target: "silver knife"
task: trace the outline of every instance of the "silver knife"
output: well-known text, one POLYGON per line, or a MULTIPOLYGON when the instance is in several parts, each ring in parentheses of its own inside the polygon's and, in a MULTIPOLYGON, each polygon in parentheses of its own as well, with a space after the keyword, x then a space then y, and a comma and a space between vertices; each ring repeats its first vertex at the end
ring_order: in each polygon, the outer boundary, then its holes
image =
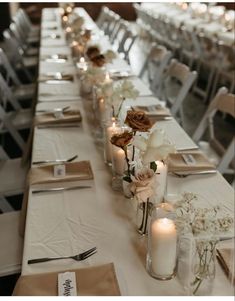
POLYGON ((61 191, 69 190, 84 189, 93 187, 91 186, 74 186, 72 187, 66 187, 50 188, 43 189, 33 190, 32 192, 33 194, 46 192, 61 191))

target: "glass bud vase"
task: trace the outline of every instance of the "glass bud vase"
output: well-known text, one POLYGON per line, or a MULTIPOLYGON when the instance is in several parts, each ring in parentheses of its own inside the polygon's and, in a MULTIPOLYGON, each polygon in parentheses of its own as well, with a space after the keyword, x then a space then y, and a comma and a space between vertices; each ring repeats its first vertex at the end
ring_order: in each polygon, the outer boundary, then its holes
POLYGON ((191 285, 191 291, 190 295, 195 295, 199 296, 204 295, 210 295, 212 291, 215 277, 216 266, 215 262, 216 258, 216 247, 218 240, 209 238, 195 238, 194 249, 191 266, 192 272, 192 277, 190 285, 191 285))
POLYGON ((137 223, 137 230, 140 235, 147 235, 148 233, 148 228, 150 220, 152 208, 153 208, 153 203, 149 201, 149 199, 148 198, 146 202, 138 202, 137 209, 137 219, 136 217, 137 223))
POLYGON ((177 232, 174 220, 175 216, 172 205, 168 203, 162 203, 157 205, 152 209, 151 220, 149 227, 148 240, 148 246, 146 262, 146 268, 151 277, 160 280, 168 280, 174 277, 176 273, 177 259, 178 241, 177 236, 177 232))

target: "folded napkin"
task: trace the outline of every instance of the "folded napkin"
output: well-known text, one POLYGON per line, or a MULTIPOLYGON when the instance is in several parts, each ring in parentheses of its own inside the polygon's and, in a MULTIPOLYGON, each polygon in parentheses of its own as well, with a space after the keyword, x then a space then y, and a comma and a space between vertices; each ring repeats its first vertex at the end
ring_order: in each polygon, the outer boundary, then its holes
POLYGON ((235 277, 234 273, 233 268, 231 265, 233 261, 232 260, 232 259, 234 255, 234 248, 219 248, 221 249, 217 249, 217 257, 220 264, 226 275, 228 276, 229 280, 235 284, 235 277))
POLYGON ((87 180, 93 179, 93 174, 91 166, 89 161, 79 161, 81 162, 60 163, 65 165, 66 175, 62 177, 54 177, 54 165, 48 165, 31 168, 27 176, 26 186, 22 203, 20 218, 19 232, 21 236, 24 236, 26 215, 28 202, 29 190, 30 185, 46 183, 54 183, 70 181, 87 180))
POLYGON ((168 160, 168 171, 171 172, 184 172, 195 171, 195 172, 211 170, 215 170, 215 166, 211 163, 209 161, 202 153, 198 153, 194 152, 195 153, 173 153, 169 155, 168 160), (192 157, 190 158, 189 159, 189 163, 186 163, 184 158, 183 155, 190 156, 192 157))
POLYGON ((69 110, 62 113, 60 117, 60 113, 55 111, 56 112, 50 112, 42 114, 35 116, 34 123, 36 125, 55 124, 61 124, 75 122, 80 122, 82 119, 81 114, 79 110, 69 110), (58 113, 58 118, 54 115, 58 113))
POLYGON ((58 82, 62 80, 65 81, 65 80, 68 81, 73 81, 74 79, 73 75, 71 74, 61 74, 60 78, 55 75, 50 75, 44 74, 46 75, 42 75, 38 78, 38 82, 42 82, 52 80, 57 80, 58 82))
MULTIPOLYGON (((77 292, 79 296, 120 296, 120 291, 113 263, 103 265, 94 267, 84 268, 73 270, 68 271, 76 273, 77 292)), ((13 292, 13 296, 58 296, 58 272, 51 273, 25 276, 21 276, 18 280, 15 287, 13 292)))
POLYGON ((93 174, 90 163, 89 161, 82 161, 78 162, 59 163, 65 165, 66 175, 63 177, 54 177, 54 168, 55 164, 53 164, 31 168, 28 179, 30 184, 51 183, 69 181, 86 180, 93 179, 93 174))
POLYGON ((150 105, 148 106, 133 106, 134 110, 140 111, 144 111, 148 116, 159 117, 167 117, 171 116, 170 110, 160 105, 150 105))

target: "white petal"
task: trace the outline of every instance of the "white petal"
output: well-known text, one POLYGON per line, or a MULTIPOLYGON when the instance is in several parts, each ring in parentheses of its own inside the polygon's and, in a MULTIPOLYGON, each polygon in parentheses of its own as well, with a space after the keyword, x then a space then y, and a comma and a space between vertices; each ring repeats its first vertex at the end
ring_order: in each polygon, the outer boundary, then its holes
POLYGON ((149 139, 148 144, 150 147, 156 147, 154 148, 158 147, 163 144, 165 136, 164 133, 165 132, 161 129, 155 129, 150 135, 149 139))
POLYGON ((135 147, 144 152, 146 150, 147 144, 146 139, 144 137, 140 136, 134 136, 133 139, 132 143, 135 147))

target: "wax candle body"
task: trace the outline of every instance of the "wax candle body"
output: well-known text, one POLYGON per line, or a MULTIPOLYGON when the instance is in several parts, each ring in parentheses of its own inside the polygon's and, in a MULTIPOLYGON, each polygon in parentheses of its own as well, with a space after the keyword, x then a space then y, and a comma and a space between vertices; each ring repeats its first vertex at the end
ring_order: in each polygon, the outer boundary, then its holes
POLYGON ((118 128, 115 122, 113 122, 112 126, 106 127, 106 135, 104 145, 105 143, 105 160, 109 163, 111 163, 112 145, 110 141, 113 134, 117 133, 118 132, 118 128))
POLYGON ((113 169, 117 175, 118 175, 122 176, 124 171, 125 163, 125 153, 122 149, 117 147, 114 144, 112 147, 112 157, 113 169))
POLYGON ((104 121, 105 117, 105 100, 103 98, 99 98, 98 101, 98 105, 99 113, 100 121, 104 121))
POLYGON ((164 163, 160 161, 156 161, 157 167, 157 172, 156 179, 157 183, 156 188, 156 202, 158 203, 162 201, 165 193, 166 192, 167 178, 167 167, 164 163))
POLYGON ((173 221, 167 218, 161 218, 154 221, 151 226, 151 247, 152 267, 152 271, 158 276, 166 277, 172 275, 174 271, 176 263, 177 249, 177 235, 175 225, 173 221))

